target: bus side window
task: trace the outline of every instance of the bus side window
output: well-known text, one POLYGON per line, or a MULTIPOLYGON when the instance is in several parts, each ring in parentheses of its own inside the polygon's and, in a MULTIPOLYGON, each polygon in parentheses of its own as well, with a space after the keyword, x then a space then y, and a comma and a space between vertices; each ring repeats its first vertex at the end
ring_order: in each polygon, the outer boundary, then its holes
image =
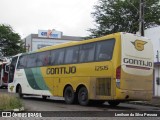
POLYGON ((68 64, 73 64, 78 62, 78 56, 79 50, 79 46, 74 46, 72 47, 66 48, 65 53, 65 62, 63 63, 68 64))
POLYGON ((33 53, 35 54, 31 54, 27 56, 27 67, 36 67, 36 63, 37 59, 36 61, 37 57, 37 54, 33 53))
POLYGON ((64 51, 65 53, 64 49, 60 49, 58 50, 57 51, 57 55, 56 53, 57 60, 56 58, 55 64, 59 65, 57 64, 63 64, 64 58, 64 51))
POLYGON ((37 58, 36 63, 37 61, 37 66, 45 66, 49 65, 49 61, 50 51, 45 51, 47 52, 43 52, 37 53, 37 58))
POLYGON ((9 73, 9 64, 6 64, 5 68, 5 72, 8 73, 9 73))
POLYGON ((51 51, 50 60, 50 65, 56 65, 63 64, 64 56, 64 49, 56 49, 58 50, 53 50, 51 51))
POLYGON ((20 56, 17 67, 17 69, 24 69, 26 66, 26 62, 27 56, 25 55, 26 56, 22 55, 24 56, 20 56))
POLYGON ((96 61, 98 61, 111 60, 112 58, 113 51, 114 45, 114 41, 112 38, 111 40, 101 41, 102 42, 97 42, 96 51, 96 61))
POLYGON ((51 52, 50 59, 50 65, 54 65, 55 64, 56 54, 56 50, 52 50, 51 52))
POLYGON ((94 61, 95 45, 95 43, 91 43, 89 44, 85 44, 80 46, 79 60, 79 62, 89 62, 94 61))

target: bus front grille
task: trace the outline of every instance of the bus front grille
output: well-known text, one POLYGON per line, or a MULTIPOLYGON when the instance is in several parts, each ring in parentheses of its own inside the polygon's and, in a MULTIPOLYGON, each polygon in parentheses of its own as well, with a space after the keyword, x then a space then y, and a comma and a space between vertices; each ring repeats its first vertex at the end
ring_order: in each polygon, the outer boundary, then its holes
POLYGON ((97 78, 96 81, 96 95, 110 96, 111 94, 111 79, 109 78, 97 78))

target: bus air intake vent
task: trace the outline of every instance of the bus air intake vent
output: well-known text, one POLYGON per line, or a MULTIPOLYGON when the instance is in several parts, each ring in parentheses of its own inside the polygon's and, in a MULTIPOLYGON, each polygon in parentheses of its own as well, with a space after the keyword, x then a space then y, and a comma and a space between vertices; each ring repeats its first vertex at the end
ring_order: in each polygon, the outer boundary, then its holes
POLYGON ((96 95, 110 96, 111 94, 111 79, 109 78, 97 78, 96 81, 96 95))

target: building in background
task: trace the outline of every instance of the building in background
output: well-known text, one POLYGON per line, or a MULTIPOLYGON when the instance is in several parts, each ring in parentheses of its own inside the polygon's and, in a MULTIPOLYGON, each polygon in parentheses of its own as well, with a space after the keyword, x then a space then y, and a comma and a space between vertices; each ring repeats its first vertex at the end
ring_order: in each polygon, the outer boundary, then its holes
POLYGON ((24 44, 25 42, 26 51, 34 51, 43 47, 54 45, 55 45, 67 42, 74 41, 80 41, 85 39, 83 37, 71 36, 67 36, 63 35, 63 33, 59 31, 57 31, 53 29, 54 30, 38 30, 38 34, 31 34, 25 38, 23 40, 24 44))
POLYGON ((154 92, 153 90, 153 95, 157 97, 160 97, 160 26, 157 27, 151 28, 150 28, 146 30, 145 31, 145 37, 146 37, 150 38, 153 44, 154 54, 154 79, 153 88, 154 92))

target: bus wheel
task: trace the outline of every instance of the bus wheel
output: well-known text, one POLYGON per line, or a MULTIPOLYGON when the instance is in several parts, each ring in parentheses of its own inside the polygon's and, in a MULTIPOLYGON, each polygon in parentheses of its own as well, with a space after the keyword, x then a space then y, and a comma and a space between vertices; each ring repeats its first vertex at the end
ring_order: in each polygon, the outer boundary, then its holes
POLYGON ((18 88, 18 94, 20 98, 23 98, 22 89, 20 85, 18 88))
POLYGON ((66 103, 69 104, 73 104, 75 99, 75 94, 72 87, 70 86, 69 86, 65 89, 64 94, 64 98, 66 103))
POLYGON ((86 87, 81 87, 78 93, 78 100, 79 104, 84 106, 89 104, 88 93, 88 91, 86 87))
POLYGON ((109 105, 114 107, 120 104, 120 102, 118 101, 108 101, 109 105))

